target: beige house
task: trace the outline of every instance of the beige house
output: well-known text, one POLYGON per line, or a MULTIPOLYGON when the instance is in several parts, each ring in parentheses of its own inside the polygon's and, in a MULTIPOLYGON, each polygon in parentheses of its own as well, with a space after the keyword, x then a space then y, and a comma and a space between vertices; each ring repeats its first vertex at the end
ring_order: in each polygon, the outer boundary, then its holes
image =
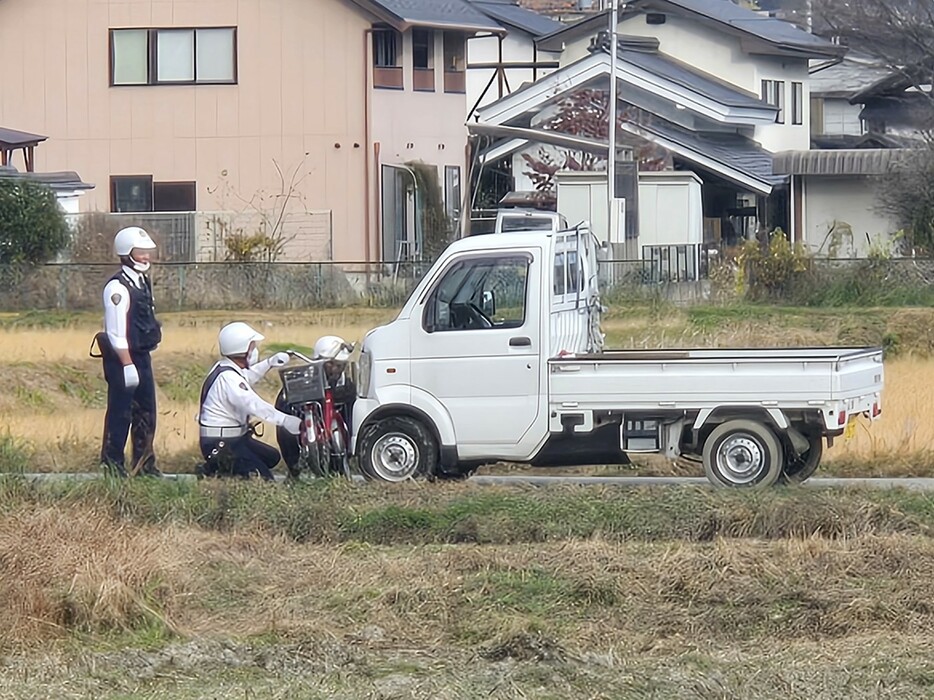
POLYGON ((419 238, 414 211, 419 204, 406 163, 418 161, 434 166, 450 212, 459 212, 466 167, 465 88, 466 38, 480 31, 500 31, 499 26, 467 4, 415 0, 0 0, 0 126, 49 137, 34 153, 35 171, 75 170, 96 187, 82 197, 81 210, 132 212, 155 219, 188 215, 191 256, 206 260, 217 254, 218 227, 210 227, 211 213, 237 214, 248 228, 286 203, 291 259, 386 260, 418 251, 419 238))

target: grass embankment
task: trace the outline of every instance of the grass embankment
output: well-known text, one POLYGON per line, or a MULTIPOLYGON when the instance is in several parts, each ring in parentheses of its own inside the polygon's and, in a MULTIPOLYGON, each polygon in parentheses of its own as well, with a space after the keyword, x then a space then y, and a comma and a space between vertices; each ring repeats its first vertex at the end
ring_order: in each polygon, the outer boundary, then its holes
POLYGON ((0 652, 11 653, 0 681, 2 697, 76 696, 79 689, 89 697, 218 697, 234 691, 246 697, 526 698, 579 697, 925 697, 932 685, 930 581, 934 572, 934 498, 922 493, 782 490, 753 494, 699 490, 559 488, 516 491, 467 484, 360 488, 341 482, 285 488, 256 483, 91 482, 38 486, 5 476, 0 485, 0 652))
MULTIPOLYGON (((883 419, 869 427, 863 424, 854 440, 839 442, 826 456, 821 472, 854 475, 934 475, 934 422, 923 419, 934 395, 934 309, 808 309, 756 306, 700 307, 678 309, 662 305, 611 309, 604 325, 610 347, 720 347, 818 345, 882 345, 887 349, 886 384, 883 419)), ((96 468, 106 391, 99 361, 87 357, 87 347, 100 322, 95 314, 38 313, 0 316, 0 365, 7 390, 0 398, 0 465, 42 471, 83 471, 96 468)), ((198 462, 195 414, 201 382, 214 359, 214 349, 217 328, 235 317, 253 322, 267 337, 267 351, 290 346, 308 348, 319 335, 333 332, 358 342, 369 328, 393 318, 392 310, 343 309, 313 312, 251 313, 207 312, 165 314, 165 341, 153 359, 160 393, 156 448, 164 470, 191 471, 198 462)), ((696 468, 649 461, 636 465, 635 473, 700 473, 696 468)), ((270 399, 278 389, 275 378, 271 375, 258 389, 270 399)))

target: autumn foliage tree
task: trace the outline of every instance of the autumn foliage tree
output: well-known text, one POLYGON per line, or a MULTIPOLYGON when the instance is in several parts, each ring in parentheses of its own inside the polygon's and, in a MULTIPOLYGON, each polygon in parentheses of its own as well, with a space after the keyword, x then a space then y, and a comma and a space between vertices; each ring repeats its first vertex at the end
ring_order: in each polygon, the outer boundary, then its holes
MULTIPOLYGON (((609 108, 609 90, 586 88, 574 92, 557 103, 554 113, 539 124, 539 128, 570 135, 604 141, 608 139, 609 108)), ((522 154, 527 168, 524 172, 530 179, 537 192, 550 193, 556 188, 555 176, 560 171, 594 171, 606 168, 606 157, 581 151, 541 147, 535 155, 522 154)), ((650 123, 652 116, 633 106, 627 106, 617 111, 617 143, 632 148, 634 160, 639 164, 640 170, 662 170, 671 168, 671 156, 667 151, 622 129, 622 124, 631 123, 637 125, 650 123)))

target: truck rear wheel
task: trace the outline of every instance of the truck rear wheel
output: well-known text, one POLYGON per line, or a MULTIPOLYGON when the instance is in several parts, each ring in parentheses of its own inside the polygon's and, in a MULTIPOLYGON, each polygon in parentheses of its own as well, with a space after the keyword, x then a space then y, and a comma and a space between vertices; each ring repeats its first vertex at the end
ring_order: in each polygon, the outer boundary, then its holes
POLYGON ((791 484, 801 484, 814 474, 820 463, 823 451, 823 437, 818 433, 804 434, 809 444, 808 450, 796 456, 786 449, 786 459, 782 474, 782 480, 791 484))
POLYGON ((722 423, 711 432, 703 445, 703 460, 706 476, 716 486, 752 488, 765 488, 775 484, 781 475, 784 464, 783 448, 778 438, 768 427, 756 421, 736 419, 722 423))
POLYGON ((363 428, 359 440, 360 467, 367 478, 391 482, 399 482, 418 477, 431 475, 435 472, 438 462, 438 445, 431 432, 421 421, 405 416, 393 416, 379 419, 363 428))

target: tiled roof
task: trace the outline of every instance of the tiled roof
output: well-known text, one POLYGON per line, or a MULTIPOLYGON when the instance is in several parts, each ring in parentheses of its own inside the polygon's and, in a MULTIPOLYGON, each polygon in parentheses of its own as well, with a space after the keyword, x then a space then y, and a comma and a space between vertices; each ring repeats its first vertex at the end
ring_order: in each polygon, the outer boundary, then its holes
POLYGON ((776 175, 773 171, 773 156, 756 142, 743 136, 733 133, 693 132, 659 119, 637 126, 641 130, 680 145, 686 149, 702 155, 733 170, 773 186, 783 183, 786 179, 784 175, 776 175))
MULTIPOLYGON (((630 0, 620 18, 640 12, 672 13, 695 18, 700 22, 730 31, 757 38, 773 47, 773 52, 790 53, 810 57, 833 57, 843 55, 846 49, 784 21, 739 7, 729 0, 630 0)), ((584 20, 570 24, 542 40, 544 46, 570 37, 597 33, 607 25, 607 16, 605 12, 584 20)))
POLYGON ((497 22, 478 10, 467 0, 355 0, 362 5, 370 4, 404 23, 415 25, 482 29, 501 32, 504 28, 497 22))
POLYGON ((514 0, 468 0, 476 9, 504 25, 517 28, 537 37, 559 30, 563 25, 559 22, 534 11, 522 7, 514 0))
MULTIPOLYGON (((621 42, 618 51, 618 58, 643 69, 654 75, 703 95, 719 103, 733 107, 767 109, 771 107, 758 96, 738 88, 713 76, 697 70, 681 62, 653 51, 639 50, 631 50, 627 48, 625 42, 621 42)), ((598 49, 610 54, 608 40, 604 40, 598 49)))
POLYGON ((0 143, 13 148, 34 145, 46 140, 48 137, 41 135, 0 127, 0 143))

